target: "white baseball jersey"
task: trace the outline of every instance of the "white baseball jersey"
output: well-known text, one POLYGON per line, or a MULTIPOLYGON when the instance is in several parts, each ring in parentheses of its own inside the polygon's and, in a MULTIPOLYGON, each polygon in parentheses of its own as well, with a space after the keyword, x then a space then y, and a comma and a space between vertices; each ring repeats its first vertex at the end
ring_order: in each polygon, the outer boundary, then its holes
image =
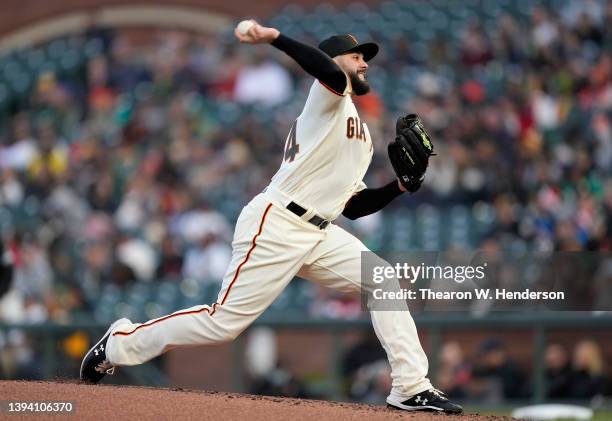
MULTIPOLYGON (((123 319, 112 326, 105 351, 95 345, 88 353, 106 352, 106 358, 112 366, 141 364, 175 347, 224 343, 234 339, 264 312, 295 276, 338 290, 357 292, 361 290, 361 254, 369 250, 362 242, 339 226, 333 223, 322 229, 286 209, 286 200, 291 200, 331 221, 341 213, 350 197, 365 186, 362 180, 372 158, 372 142, 367 127, 360 119, 347 91, 340 96, 315 80, 303 111, 296 121, 286 141, 284 160, 268 189, 255 197, 243 209, 237 221, 232 244, 232 256, 216 302, 196 306, 142 323, 136 323, 123 319), (283 193, 280 201, 276 192, 283 193)), ((370 311, 375 332, 387 354, 391 368, 392 387, 387 401, 395 404, 432 387, 427 375, 428 361, 420 343, 416 327, 407 306, 401 311, 370 311)), ((380 265, 387 264, 381 259, 380 265)))
POLYGON ((367 126, 359 117, 347 88, 341 95, 315 80, 310 90, 304 109, 294 123, 286 140, 284 158, 280 168, 272 179, 270 186, 277 188, 305 208, 314 208, 317 214, 331 221, 340 215, 348 201, 354 193, 365 188, 363 178, 370 164, 373 153, 373 145, 367 126))

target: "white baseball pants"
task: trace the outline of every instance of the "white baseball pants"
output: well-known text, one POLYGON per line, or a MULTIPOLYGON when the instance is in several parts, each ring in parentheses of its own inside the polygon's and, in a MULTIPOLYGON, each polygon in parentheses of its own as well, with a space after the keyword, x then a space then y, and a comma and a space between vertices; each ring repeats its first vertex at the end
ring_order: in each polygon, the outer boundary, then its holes
MULTIPOLYGON (((118 326, 112 333, 107 344, 107 356, 112 365, 129 366, 143 363, 175 347, 216 344, 233 340, 253 322, 275 299, 296 275, 328 287, 346 291, 358 291, 361 283, 361 251, 368 251, 362 242, 338 226, 330 224, 324 231, 307 222, 310 212, 300 218, 286 209, 287 199, 277 192, 269 191, 257 195, 241 212, 235 228, 232 259, 224 279, 217 301, 211 305, 202 305, 178 311, 169 315, 145 322, 118 326)), ((388 357, 392 372, 392 390, 389 397, 398 402, 432 387, 427 377, 428 362, 419 340, 414 322, 407 308, 403 311, 370 311, 373 327, 388 357)))

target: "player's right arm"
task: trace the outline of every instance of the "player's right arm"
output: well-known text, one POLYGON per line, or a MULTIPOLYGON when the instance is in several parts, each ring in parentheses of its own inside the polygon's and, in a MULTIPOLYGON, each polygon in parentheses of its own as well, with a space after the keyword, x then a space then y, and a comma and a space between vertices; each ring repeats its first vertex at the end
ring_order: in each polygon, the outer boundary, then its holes
POLYGON ((245 35, 239 33, 237 29, 234 32, 237 38, 242 42, 252 44, 269 43, 284 52, 295 60, 304 70, 323 84, 341 96, 345 92, 347 85, 347 79, 346 75, 338 65, 326 54, 317 48, 302 43, 280 33, 277 29, 273 28, 264 27, 255 22, 254 24, 245 35))

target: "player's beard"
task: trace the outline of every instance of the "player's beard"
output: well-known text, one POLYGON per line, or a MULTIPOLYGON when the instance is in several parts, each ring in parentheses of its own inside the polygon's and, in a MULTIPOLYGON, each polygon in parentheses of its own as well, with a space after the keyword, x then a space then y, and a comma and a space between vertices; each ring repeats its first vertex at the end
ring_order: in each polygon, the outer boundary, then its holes
POLYGON ((366 79, 363 80, 359 78, 358 72, 349 73, 349 75, 353 94, 359 96, 367 94, 370 90, 370 86, 366 79))

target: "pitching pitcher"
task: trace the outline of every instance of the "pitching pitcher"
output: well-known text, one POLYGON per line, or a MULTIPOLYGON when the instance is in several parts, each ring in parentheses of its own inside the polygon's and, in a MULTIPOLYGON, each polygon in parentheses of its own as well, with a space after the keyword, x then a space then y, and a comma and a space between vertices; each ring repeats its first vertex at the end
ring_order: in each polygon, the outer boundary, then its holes
MULTIPOLYGON (((277 29, 262 26, 254 21, 246 33, 234 32, 239 41, 249 44, 270 44, 293 58, 314 80, 302 112, 293 123, 285 143, 283 161, 267 188, 244 207, 237 221, 232 244, 232 257, 216 302, 210 305, 200 305, 142 323, 134 323, 127 319, 117 320, 83 358, 80 379, 95 384, 118 366, 131 366, 144 363, 175 347, 217 344, 233 340, 263 313, 296 275, 324 286, 345 291, 359 290, 361 283, 361 253, 368 250, 362 242, 333 222, 341 213, 352 220, 376 212, 406 191, 416 191, 421 185, 433 146, 419 118, 413 115, 398 118, 396 139, 388 147, 392 165, 398 177, 383 187, 368 189, 362 180, 371 162, 373 147, 369 131, 353 104, 352 97, 366 94, 369 90, 367 78, 368 63, 380 50, 375 43, 360 43, 350 34, 333 36, 321 42, 318 49, 304 44, 280 33, 277 29)), ((392 389, 386 401, 390 407, 403 410, 425 410, 459 414, 463 409, 433 387, 428 378, 428 361, 420 343, 413 317, 406 311, 370 311, 373 327, 387 355, 392 371, 392 389)))

